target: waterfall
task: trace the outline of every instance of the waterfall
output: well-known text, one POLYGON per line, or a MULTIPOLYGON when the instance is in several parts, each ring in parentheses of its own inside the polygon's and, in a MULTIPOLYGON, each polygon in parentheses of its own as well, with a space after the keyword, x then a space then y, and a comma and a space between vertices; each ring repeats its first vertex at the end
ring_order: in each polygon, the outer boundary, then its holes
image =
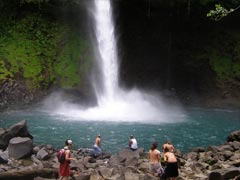
POLYGON ((93 72, 96 78, 92 80, 93 87, 94 87, 98 103, 95 107, 83 107, 83 105, 77 105, 65 102, 59 100, 55 105, 49 105, 55 108, 55 109, 52 113, 63 115, 71 120, 97 121, 134 122, 146 123, 179 122, 183 120, 184 116, 178 107, 166 105, 159 96, 141 91, 137 89, 125 90, 119 87, 118 76, 118 59, 117 46, 113 21, 111 4, 110 0, 93 0, 94 5, 92 10, 94 30, 95 34, 93 42, 95 50, 95 57, 101 73, 97 72, 93 72))
POLYGON ((106 102, 113 101, 116 94, 118 94, 119 89, 118 84, 118 63, 116 46, 115 35, 114 27, 112 17, 112 12, 111 5, 109 0, 94 0, 95 10, 94 16, 95 24, 95 30, 97 46, 100 56, 96 57, 97 60, 100 61, 99 63, 102 74, 102 86, 103 90, 101 95, 98 88, 95 88, 99 104, 102 105, 106 102))

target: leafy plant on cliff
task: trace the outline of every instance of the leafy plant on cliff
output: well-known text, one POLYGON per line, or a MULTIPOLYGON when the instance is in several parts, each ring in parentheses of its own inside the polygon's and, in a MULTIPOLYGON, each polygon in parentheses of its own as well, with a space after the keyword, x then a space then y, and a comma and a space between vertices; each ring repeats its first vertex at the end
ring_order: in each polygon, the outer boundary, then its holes
POLYGON ((62 86, 70 87, 75 86, 79 83, 81 67, 79 69, 79 62, 82 51, 82 50, 85 45, 81 41, 80 36, 75 33, 73 35, 69 27, 52 22, 43 18, 38 14, 32 14, 29 16, 24 17, 19 20, 13 19, 1 19, 0 22, 0 73, 0 82, 7 78, 8 79, 24 79, 29 90, 46 89, 57 80, 60 80, 62 86))
POLYGON ((83 55, 86 50, 86 41, 82 40, 78 33, 71 32, 66 32, 65 36, 64 48, 60 50, 60 54, 58 56, 55 67, 54 66, 55 73, 56 71, 58 81, 61 86, 65 88, 74 87, 80 84, 81 82, 81 77, 83 77, 85 71, 84 70, 88 69, 87 67, 88 63, 85 64, 87 57, 83 55))

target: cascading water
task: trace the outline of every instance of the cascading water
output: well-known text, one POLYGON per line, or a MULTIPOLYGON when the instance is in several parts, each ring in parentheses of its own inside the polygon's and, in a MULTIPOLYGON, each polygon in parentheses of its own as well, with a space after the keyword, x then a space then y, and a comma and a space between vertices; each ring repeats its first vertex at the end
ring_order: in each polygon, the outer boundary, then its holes
POLYGON ((119 87, 118 78, 118 61, 116 44, 114 27, 112 19, 112 12, 110 0, 94 0, 94 26, 96 39, 94 42, 96 49, 96 60, 101 72, 102 77, 97 80, 92 81, 98 101, 98 105, 96 107, 84 108, 80 105, 75 105, 64 102, 60 103, 58 101, 58 106, 54 111, 54 113, 61 114, 70 119, 83 120, 108 121, 141 122, 148 123, 171 122, 175 122, 182 121, 184 116, 179 109, 179 108, 171 106, 171 108, 162 102, 159 97, 134 89, 126 91, 119 87), (99 79, 101 79, 100 87, 99 84, 99 79))
POLYGON ((95 22, 95 30, 98 50, 101 56, 97 58, 97 60, 102 62, 98 63, 99 64, 102 71, 102 76, 103 74, 102 80, 103 90, 101 94, 97 93, 99 92, 97 87, 95 88, 98 100, 99 105, 104 105, 105 102, 114 101, 114 99, 119 90, 118 83, 118 64, 116 47, 116 43, 114 35, 114 28, 112 20, 112 14, 110 1, 106 0, 95 0, 95 12, 94 16, 95 22))

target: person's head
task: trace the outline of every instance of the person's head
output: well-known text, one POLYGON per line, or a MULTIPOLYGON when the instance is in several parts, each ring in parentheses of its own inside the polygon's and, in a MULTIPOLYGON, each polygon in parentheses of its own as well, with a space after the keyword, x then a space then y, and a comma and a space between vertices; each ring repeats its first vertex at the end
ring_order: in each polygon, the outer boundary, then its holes
POLYGON ((172 144, 170 140, 167 140, 166 143, 167 144, 171 145, 172 144))
POLYGON ((157 149, 158 145, 158 143, 157 142, 153 142, 151 145, 151 150, 153 150, 157 149))
POLYGON ((132 135, 130 135, 130 139, 133 139, 135 137, 132 135))
POLYGON ((99 138, 101 138, 101 135, 99 134, 96 136, 99 138))
POLYGON ((72 146, 72 140, 69 139, 65 141, 65 145, 68 146, 72 146))
POLYGON ((167 152, 169 152, 169 148, 167 147, 165 147, 164 150, 165 154, 167 152))

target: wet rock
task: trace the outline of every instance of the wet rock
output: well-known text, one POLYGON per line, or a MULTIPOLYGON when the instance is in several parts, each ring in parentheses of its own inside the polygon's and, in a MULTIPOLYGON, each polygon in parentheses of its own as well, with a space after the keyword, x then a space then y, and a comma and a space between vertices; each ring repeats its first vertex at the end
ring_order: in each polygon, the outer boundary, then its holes
POLYGON ((232 179, 239 175, 240 175, 240 169, 238 168, 229 168, 225 169, 219 169, 212 172, 211 172, 209 176, 209 180, 219 180, 232 179))
POLYGON ((36 157, 41 160, 46 160, 50 157, 48 152, 42 148, 42 149, 38 151, 36 157))
POLYGON ((238 131, 235 131, 231 133, 230 134, 227 138, 227 141, 230 142, 236 141, 240 142, 240 130, 236 130, 238 131))
POLYGON ((31 155, 32 151, 33 143, 32 144, 32 139, 31 139, 27 137, 24 138, 20 137, 15 137, 17 138, 12 138, 9 143, 8 149, 9 153, 9 157, 11 158, 18 159, 25 157, 28 157, 26 156, 31 155))
POLYGON ((23 120, 11 126, 10 128, 6 129, 0 129, 0 149, 6 149, 10 140, 11 139, 15 137, 28 137, 32 139, 33 137, 29 132, 27 127, 27 123, 26 120, 23 120))

